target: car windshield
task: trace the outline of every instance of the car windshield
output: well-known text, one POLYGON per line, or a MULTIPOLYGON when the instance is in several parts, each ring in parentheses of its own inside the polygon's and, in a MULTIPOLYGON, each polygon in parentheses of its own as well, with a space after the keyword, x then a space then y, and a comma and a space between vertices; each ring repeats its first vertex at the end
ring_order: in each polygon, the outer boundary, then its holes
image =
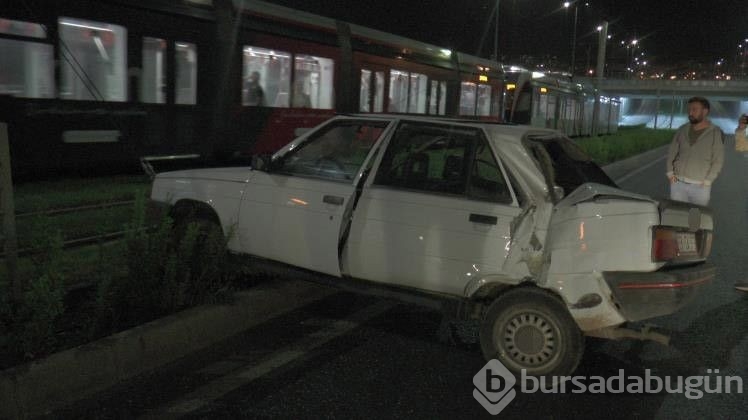
POLYGON ((588 156, 583 152, 581 148, 568 138, 554 135, 546 136, 528 136, 526 143, 532 154, 541 166, 547 181, 551 186, 561 186, 567 194, 573 191, 583 184, 590 182, 617 187, 614 181, 588 156))

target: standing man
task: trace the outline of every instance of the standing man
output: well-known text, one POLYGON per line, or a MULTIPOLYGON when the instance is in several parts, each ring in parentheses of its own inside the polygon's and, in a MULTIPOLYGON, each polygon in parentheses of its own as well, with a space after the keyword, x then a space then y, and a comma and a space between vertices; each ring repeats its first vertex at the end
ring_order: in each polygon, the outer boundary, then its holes
POLYGON ((667 176, 670 181, 671 199, 705 206, 709 203, 712 184, 722 169, 724 157, 724 135, 720 128, 712 124, 708 118, 710 107, 709 101, 702 97, 693 97, 688 100, 688 113, 689 123, 683 125, 677 131, 670 146, 667 161, 667 176))

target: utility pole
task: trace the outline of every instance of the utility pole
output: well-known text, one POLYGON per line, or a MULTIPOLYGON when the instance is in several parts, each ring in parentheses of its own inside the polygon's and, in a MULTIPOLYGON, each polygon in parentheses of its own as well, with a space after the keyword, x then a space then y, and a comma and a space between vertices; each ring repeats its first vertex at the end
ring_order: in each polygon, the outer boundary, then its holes
POLYGON ((10 287, 10 293, 14 301, 18 302, 22 295, 24 288, 17 277, 17 257, 18 252, 15 221, 15 212, 13 192, 13 186, 11 176, 11 169, 8 132, 6 123, 0 123, 0 194, 1 208, 3 217, 2 228, 2 239, 5 256, 8 282, 10 287))

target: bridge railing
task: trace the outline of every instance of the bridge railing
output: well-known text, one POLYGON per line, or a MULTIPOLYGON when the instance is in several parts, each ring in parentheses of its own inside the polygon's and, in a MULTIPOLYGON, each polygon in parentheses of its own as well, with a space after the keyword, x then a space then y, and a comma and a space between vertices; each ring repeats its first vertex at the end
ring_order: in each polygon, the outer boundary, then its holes
MULTIPOLYGON (((744 80, 684 80, 680 79, 676 80, 662 79, 610 79, 603 79, 600 86, 601 91, 611 95, 621 94, 625 97, 625 93, 632 92, 651 92, 654 96, 658 91, 671 93, 671 92, 687 94, 697 94, 701 92, 704 96, 717 94, 721 96, 738 97, 748 98, 748 81, 744 80)), ((596 81, 590 78, 581 78, 580 82, 591 85, 596 81)))

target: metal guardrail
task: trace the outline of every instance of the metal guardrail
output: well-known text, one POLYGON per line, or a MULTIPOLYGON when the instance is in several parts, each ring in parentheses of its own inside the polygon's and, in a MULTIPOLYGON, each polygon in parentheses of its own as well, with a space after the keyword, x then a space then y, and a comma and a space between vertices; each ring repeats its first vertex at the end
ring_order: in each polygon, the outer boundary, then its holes
MULTIPOLYGON (((107 202, 96 204, 55 209, 20 213, 16 213, 15 218, 27 218, 35 216, 53 216, 87 210, 92 210, 131 205, 135 205, 135 200, 122 200, 124 201, 107 202)), ((63 242, 63 249, 69 249, 104 242, 112 242, 120 239, 133 230, 121 230, 121 231, 105 233, 104 234, 78 238, 70 239, 63 242)), ((17 257, 32 255, 39 252, 39 249, 29 248, 17 249, 17 257)), ((154 227, 147 227, 134 230, 141 231, 152 229, 154 227)), ((6 254, 4 251, 0 253, 0 259, 5 259, 6 254)))
POLYGON ((191 159, 196 159, 202 156, 198 154, 188 154, 186 155, 177 155, 155 156, 145 156, 140 158, 140 163, 143 170, 148 175, 150 179, 153 179, 157 173, 153 167, 153 162, 166 161, 173 161, 191 159))
MULTIPOLYGON (((123 201, 109 202, 98 204, 87 205, 64 208, 26 212, 19 212, 15 213, 15 218, 26 218, 36 216, 51 216, 82 211, 99 209, 131 205, 135 204, 135 200, 125 200, 123 201)), ((2 216, 3 212, 0 212, 0 216, 2 216)))
MULTIPOLYGON (((66 241, 64 241, 62 245, 63 249, 71 249, 94 244, 113 242, 122 239, 127 233, 149 231, 155 228, 152 226, 131 230, 125 230, 98 235, 80 238, 77 238, 66 241)), ((17 255, 20 257, 32 255, 42 252, 42 250, 35 248, 25 248, 17 250, 17 255)), ((6 256, 4 252, 0 254, 0 259, 4 259, 6 256)))

